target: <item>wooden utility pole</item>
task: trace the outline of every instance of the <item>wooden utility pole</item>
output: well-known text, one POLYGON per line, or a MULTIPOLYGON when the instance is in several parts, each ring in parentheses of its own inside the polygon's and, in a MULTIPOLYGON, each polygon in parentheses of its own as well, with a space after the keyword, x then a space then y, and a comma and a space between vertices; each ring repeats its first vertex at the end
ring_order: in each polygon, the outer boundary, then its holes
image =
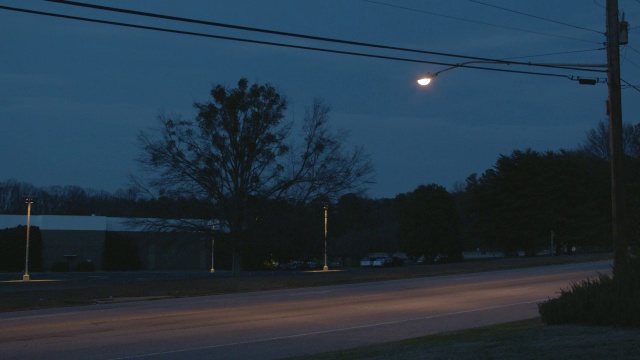
POLYGON ((606 35, 606 41, 608 72, 608 88, 609 96, 608 103, 610 138, 611 189, 612 203, 612 232, 614 256, 614 274, 617 269, 626 262, 628 246, 625 231, 625 184, 623 172, 623 161, 622 110, 620 72, 619 39, 618 0, 607 0, 606 7, 607 28, 606 35))

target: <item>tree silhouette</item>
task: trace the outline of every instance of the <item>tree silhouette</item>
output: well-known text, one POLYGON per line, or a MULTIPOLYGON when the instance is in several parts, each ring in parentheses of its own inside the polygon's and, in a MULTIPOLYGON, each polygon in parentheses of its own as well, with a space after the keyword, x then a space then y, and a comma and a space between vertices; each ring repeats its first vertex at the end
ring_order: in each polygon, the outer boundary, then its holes
MULTIPOLYGON (((233 245, 233 267, 235 274, 241 270, 242 253, 246 251, 258 211, 265 200, 282 199, 303 203, 307 203, 316 199, 333 199, 346 192, 362 192, 373 180, 373 166, 361 147, 350 151, 343 148, 346 133, 330 131, 328 124, 329 107, 317 99, 305 115, 301 142, 297 147, 292 135, 293 123, 285 120, 286 99, 270 85, 249 84, 245 78, 239 80, 237 87, 230 89, 218 84, 211 92, 211 101, 194 105, 198 112, 194 121, 186 121, 179 118, 160 117, 161 128, 154 133, 142 133, 139 138, 142 150, 140 162, 152 177, 143 183, 152 193, 206 200, 212 205, 208 215, 223 221, 233 245)), ((206 224, 181 222, 181 226, 204 232, 210 230, 206 224)), ((167 227, 168 222, 155 225, 167 227)))

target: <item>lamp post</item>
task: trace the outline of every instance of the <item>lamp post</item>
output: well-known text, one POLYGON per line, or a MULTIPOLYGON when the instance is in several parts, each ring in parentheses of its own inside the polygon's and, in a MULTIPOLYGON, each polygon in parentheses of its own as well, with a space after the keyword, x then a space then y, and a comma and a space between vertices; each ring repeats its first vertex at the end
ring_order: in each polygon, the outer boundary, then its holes
POLYGON ((328 214, 328 204, 325 204, 324 207, 324 264, 323 271, 328 271, 327 258, 327 234, 328 214))
POLYGON ((30 229, 30 224, 31 206, 33 202, 33 198, 27 195, 24 199, 27 206, 27 217, 26 240, 25 263, 25 270, 23 276, 23 281, 30 281, 30 276, 28 272, 29 264, 29 251, 30 229))
POLYGON ((214 273, 215 272, 214 265, 214 251, 215 239, 214 235, 215 225, 215 218, 212 223, 212 229, 211 227, 212 232, 211 241, 211 248, 212 246, 211 253, 211 266, 210 273, 214 273))

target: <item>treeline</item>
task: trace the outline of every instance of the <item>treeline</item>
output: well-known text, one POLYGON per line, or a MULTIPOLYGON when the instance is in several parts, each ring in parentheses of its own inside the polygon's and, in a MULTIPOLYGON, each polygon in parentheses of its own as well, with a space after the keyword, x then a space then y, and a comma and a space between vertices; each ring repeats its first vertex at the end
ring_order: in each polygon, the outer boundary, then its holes
MULTIPOLYGON (((611 249, 611 190, 609 161, 579 151, 566 151, 542 153, 527 150, 514 152, 509 156, 500 156, 494 167, 480 176, 472 175, 467 180, 465 191, 458 195, 464 211, 461 215, 465 217, 465 238, 469 244, 477 243, 478 247, 496 249, 508 252, 524 251, 529 256, 543 249, 550 249, 553 244, 555 253, 570 253, 574 247, 584 250, 611 249)), ((639 159, 628 157, 626 165, 629 195, 627 202, 629 214, 638 212, 638 169, 639 159)), ((629 217, 630 230, 637 227, 637 219, 629 217)))
POLYGON ((87 189, 72 185, 61 186, 36 187, 31 184, 11 179, 0 183, 0 214, 25 214, 27 207, 23 196, 29 196, 35 198, 32 208, 32 213, 36 215, 90 215, 116 217, 149 217, 172 218, 209 218, 210 208, 207 213, 207 206, 198 200, 163 196, 156 198, 144 198, 134 187, 124 190, 119 190, 114 193, 99 190, 87 189))
MULTIPOLYGON (((610 173, 608 161, 583 151, 538 152, 530 150, 518 151, 500 157, 491 169, 468 177, 465 184, 452 193, 437 184, 425 185, 391 199, 369 199, 350 194, 341 197, 338 202, 328 206, 328 252, 330 260, 356 259, 370 252, 405 252, 411 256, 452 261, 460 259, 461 250, 501 251, 514 254, 523 250, 528 256, 550 248, 553 241, 555 253, 570 253, 574 247, 580 251, 611 250, 611 216, 610 173)), ((0 184, 0 211, 5 214, 25 214, 25 206, 20 196, 27 194, 37 197, 32 214, 87 215, 91 214, 120 217, 212 218, 212 205, 195 200, 175 197, 144 198, 132 190, 113 193, 85 190, 75 186, 38 188, 10 179, 0 184)), ((324 252, 324 203, 302 204, 281 200, 269 202, 253 214, 247 224, 251 234, 242 243, 244 260, 248 267, 257 267, 272 260, 283 262, 300 259, 321 259, 324 252)), ((639 224, 635 214, 640 213, 640 158, 629 156, 626 160, 628 232, 629 239, 637 240, 639 224)), ((218 240, 224 243, 225 234, 218 234, 218 240)))
MULTIPOLYGON (((570 254, 574 252, 612 251, 610 167, 608 161, 583 151, 540 152, 525 150, 501 156, 493 167, 482 174, 473 174, 453 193, 436 184, 420 186, 413 191, 401 194, 392 199, 369 199, 351 195, 344 196, 329 208, 329 256, 354 260, 370 252, 404 252, 413 257, 424 256, 429 261, 458 261, 463 250, 503 252, 509 255, 523 254, 530 256, 540 253, 570 254)), ((259 257, 254 263, 268 255, 277 260, 308 259, 323 254, 323 203, 300 208, 286 202, 274 203, 255 216, 254 231, 245 251, 259 257)), ((638 240, 639 223, 636 214, 640 213, 640 158, 626 157, 628 232, 629 239, 638 240)))

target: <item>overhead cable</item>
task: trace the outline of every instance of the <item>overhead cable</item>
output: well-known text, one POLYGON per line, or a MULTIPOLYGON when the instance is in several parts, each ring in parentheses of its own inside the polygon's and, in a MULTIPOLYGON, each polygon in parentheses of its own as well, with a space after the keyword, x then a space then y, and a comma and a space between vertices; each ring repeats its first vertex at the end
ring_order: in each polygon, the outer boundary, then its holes
POLYGON ((429 11, 412 8, 407 7, 378 1, 370 0, 364 0, 364 1, 375 4, 396 8, 410 11, 415 12, 427 14, 435 16, 467 22, 477 24, 494 27, 517 31, 539 35, 560 38, 572 40, 597 44, 602 44, 602 42, 595 41, 582 39, 560 35, 541 32, 529 30, 507 26, 484 22, 476 20, 453 16, 441 14, 429 11))
POLYGON ((640 88, 628 82, 623 79, 619 79, 621 80, 621 82, 625 83, 628 87, 632 88, 637 91, 640 92, 640 88))
POLYGON ((528 55, 519 56, 506 58, 504 60, 522 59, 527 58, 542 57, 571 54, 589 52, 606 50, 606 48, 594 48, 596 49, 578 50, 561 52, 549 53, 540 54, 528 55))
MULTIPOLYGON (((66 0, 45 0, 45 1, 100 10, 154 18, 219 27, 229 28, 238 30, 262 33, 327 42, 389 50, 417 53, 437 56, 450 57, 468 60, 491 62, 502 62, 508 65, 516 65, 574 70, 598 72, 604 72, 600 70, 586 69, 572 67, 565 67, 561 66, 527 62, 505 61, 489 58, 469 56, 406 48, 384 45, 329 38, 316 36, 243 26, 174 16, 132 10, 78 2, 66 0)), ((351 52, 346 52, 352 54, 351 52)))
POLYGON ((583 27, 562 22, 526 13, 510 9, 487 3, 482 2, 477 0, 468 0, 471 2, 490 7, 509 12, 514 13, 521 15, 557 24, 574 28, 587 31, 594 32, 600 34, 604 34, 603 32, 583 27))
MULTIPOLYGON (((423 60, 387 56, 354 52, 313 47, 287 44, 232 37, 201 33, 141 25, 118 22, 67 15, 4 6, 0 6, 0 9, 53 17, 96 23, 132 28, 158 31, 162 32, 234 41, 274 46, 306 50, 339 54, 373 58, 444 66, 455 67, 463 67, 472 69, 511 73, 525 74, 552 77, 559 77, 574 80, 580 79, 579 77, 565 74, 549 73, 519 70, 496 68, 463 64, 456 64, 423 60)), ((588 69, 567 67, 559 67, 551 65, 545 65, 549 68, 594 72, 605 72, 605 70, 588 69)), ((508 65, 515 64, 511 62, 497 60, 492 62, 508 65)), ((521 63, 517 65, 529 65, 526 63, 521 63)))

